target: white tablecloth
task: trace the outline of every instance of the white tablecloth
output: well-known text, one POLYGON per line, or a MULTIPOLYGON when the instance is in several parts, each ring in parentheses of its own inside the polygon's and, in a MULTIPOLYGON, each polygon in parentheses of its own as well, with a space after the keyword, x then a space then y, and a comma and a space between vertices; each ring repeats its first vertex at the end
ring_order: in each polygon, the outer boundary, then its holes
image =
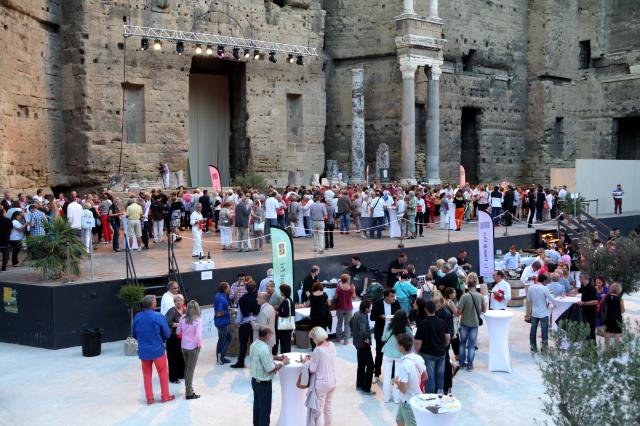
POLYGON ((446 396, 439 402, 436 396, 436 399, 426 401, 423 399, 423 395, 416 395, 409 400, 410 404, 418 426, 448 426, 453 425, 456 417, 461 408, 459 402, 454 398, 450 398, 446 396), (452 402, 457 403, 457 409, 453 409, 448 412, 446 412, 435 414, 425 408, 425 405, 440 404, 447 405, 452 402))
POLYGON ((276 425, 279 426, 298 426, 305 423, 306 415, 306 409, 305 405, 306 394, 306 390, 300 389, 296 386, 297 380, 303 366, 299 361, 302 354, 303 358, 306 354, 296 353, 287 353, 286 356, 291 360, 290 364, 283 367, 278 371, 281 387, 281 397, 282 405, 280 415, 276 425))
MULTIPOLYGON (((309 318, 310 314, 310 308, 295 308, 296 317, 296 321, 298 321, 309 318)), ((335 334, 336 330, 337 322, 336 315, 336 311, 332 309, 331 313, 332 317, 332 324, 330 329, 329 334, 335 334)), ((360 301, 353 301, 352 306, 353 304, 353 313, 359 311, 360 301)))
POLYGON ((553 308, 552 313, 552 330, 554 331, 558 330, 558 325, 557 327, 556 321, 569 307, 581 300, 581 297, 576 297, 566 296, 564 297, 555 298, 557 305, 553 308))
POLYGON ((489 371, 501 371, 511 373, 509 346, 509 332, 510 322, 514 314, 507 310, 489 310, 484 315, 488 327, 489 339, 489 371))

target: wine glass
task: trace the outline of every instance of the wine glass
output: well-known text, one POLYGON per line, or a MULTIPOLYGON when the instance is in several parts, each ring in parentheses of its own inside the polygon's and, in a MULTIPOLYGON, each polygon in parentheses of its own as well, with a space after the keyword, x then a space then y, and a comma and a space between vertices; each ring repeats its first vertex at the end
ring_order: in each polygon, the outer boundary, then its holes
POLYGON ((438 389, 437 395, 439 399, 439 401, 442 401, 442 399, 444 395, 443 391, 442 389, 438 389))
POLYGON ((450 387, 448 391, 448 398, 450 401, 454 399, 453 398, 452 387, 450 387))

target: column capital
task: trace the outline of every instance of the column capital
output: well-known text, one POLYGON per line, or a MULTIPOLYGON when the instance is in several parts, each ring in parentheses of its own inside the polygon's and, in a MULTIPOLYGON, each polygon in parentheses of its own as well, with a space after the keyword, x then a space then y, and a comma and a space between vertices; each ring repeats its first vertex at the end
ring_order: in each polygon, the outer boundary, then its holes
POLYGON ((435 80, 435 81, 439 80, 442 73, 442 70, 439 64, 434 64, 429 67, 429 68, 425 70, 429 79, 431 80, 435 80))
POLYGON ((415 74, 417 69, 417 65, 416 64, 408 63, 401 63, 399 68, 402 73, 402 78, 405 79, 415 79, 415 74))

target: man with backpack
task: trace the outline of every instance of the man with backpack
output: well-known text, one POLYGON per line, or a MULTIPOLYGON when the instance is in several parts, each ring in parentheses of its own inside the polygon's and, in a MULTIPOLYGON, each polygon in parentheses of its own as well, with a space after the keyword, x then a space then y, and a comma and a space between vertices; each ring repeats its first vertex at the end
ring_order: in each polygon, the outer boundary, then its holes
POLYGON ((469 371, 473 371, 473 363, 475 355, 475 344, 481 319, 480 314, 486 312, 486 306, 483 298, 477 291, 475 285, 470 285, 467 293, 462 295, 458 302, 457 307, 460 318, 459 336, 460 340, 459 361, 459 368, 465 368, 469 371))

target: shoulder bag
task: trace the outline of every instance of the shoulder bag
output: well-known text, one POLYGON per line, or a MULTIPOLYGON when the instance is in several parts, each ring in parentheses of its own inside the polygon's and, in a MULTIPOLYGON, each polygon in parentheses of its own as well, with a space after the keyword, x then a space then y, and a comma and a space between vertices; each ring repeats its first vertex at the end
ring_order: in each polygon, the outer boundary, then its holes
POLYGON ((295 330, 295 318, 292 314, 291 309, 291 301, 287 298, 286 300, 288 308, 289 315, 287 317, 283 317, 279 316, 277 322, 277 329, 282 331, 289 330, 295 330))
POLYGON ((472 294, 470 294, 471 300, 472 298, 472 303, 474 307, 474 309, 478 318, 479 323, 479 327, 483 325, 483 320, 480 315, 478 311, 475 303, 475 299, 472 294))

